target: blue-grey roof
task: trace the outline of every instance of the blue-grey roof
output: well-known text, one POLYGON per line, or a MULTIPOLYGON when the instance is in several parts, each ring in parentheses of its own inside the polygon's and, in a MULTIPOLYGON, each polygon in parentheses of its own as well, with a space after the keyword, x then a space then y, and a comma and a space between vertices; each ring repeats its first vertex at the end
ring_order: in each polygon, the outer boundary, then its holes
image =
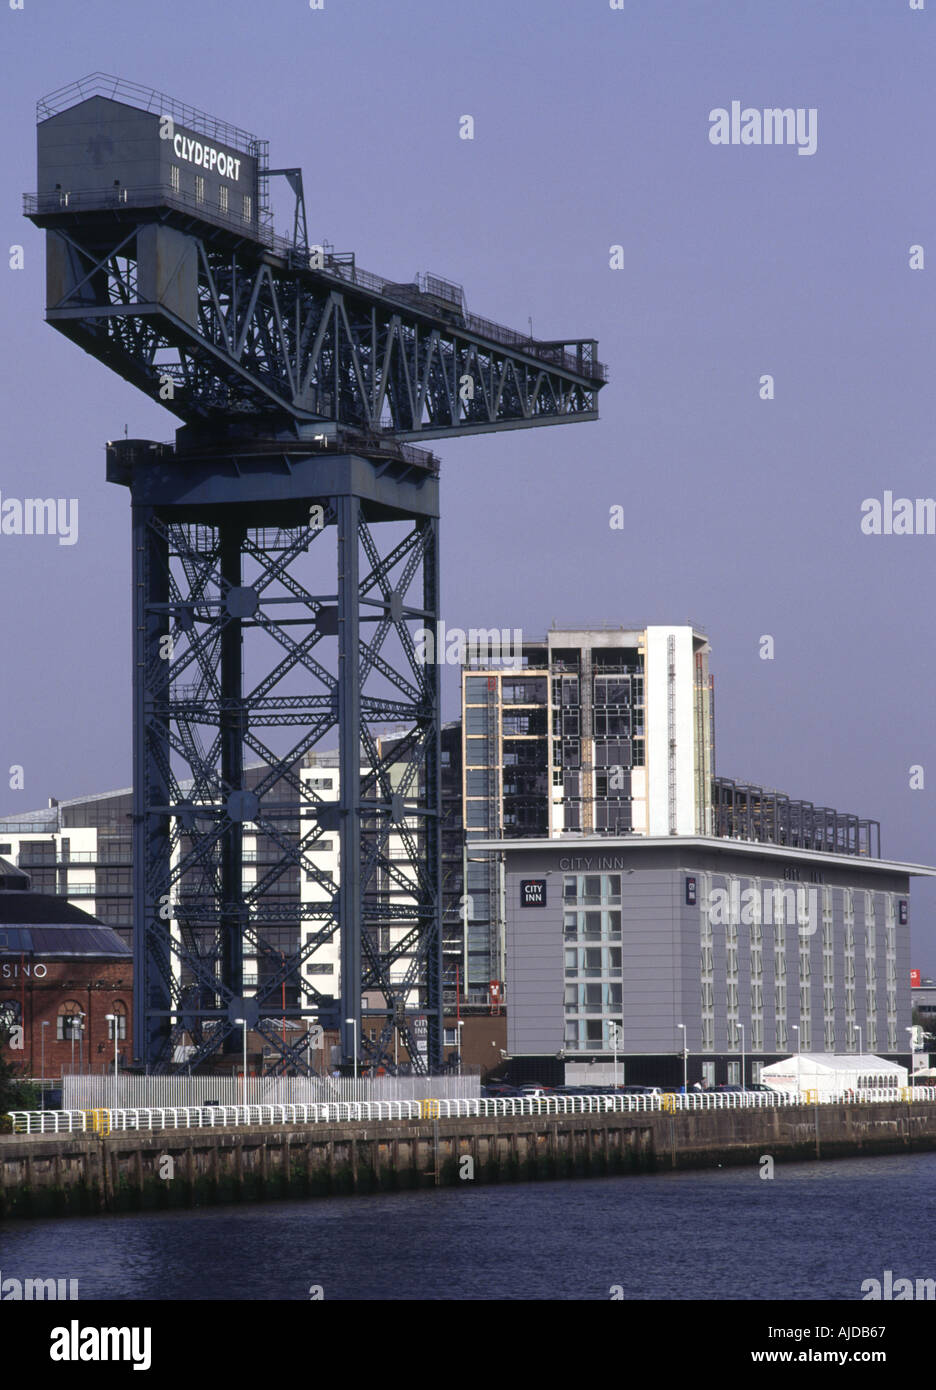
POLYGON ((0 956, 26 954, 33 956, 131 959, 132 952, 117 932, 61 897, 27 891, 0 890, 0 956))
POLYGON ((102 925, 79 926, 71 924, 55 925, 12 925, 0 924, 0 957, 17 956, 23 953, 31 957, 60 958, 71 957, 132 959, 132 951, 112 928, 102 925))

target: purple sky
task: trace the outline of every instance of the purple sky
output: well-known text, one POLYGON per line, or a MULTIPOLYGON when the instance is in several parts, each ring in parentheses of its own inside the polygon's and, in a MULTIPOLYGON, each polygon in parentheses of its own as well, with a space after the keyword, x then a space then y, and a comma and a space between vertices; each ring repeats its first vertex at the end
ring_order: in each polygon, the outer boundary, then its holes
MULTIPOLYGON (((270 139, 273 165, 303 165, 312 237, 355 252, 361 265, 400 280, 427 269, 464 284, 470 309, 541 337, 596 335, 611 372, 598 423, 436 443, 443 460, 443 615, 448 626, 518 626, 533 637, 557 620, 697 623, 711 635, 716 691, 718 771, 880 820, 886 856, 933 863, 933 559, 936 536, 862 536, 859 505, 868 496, 933 496, 932 277, 936 270, 931 154, 935 4, 918 13, 904 0, 783 0, 783 5, 628 0, 623 13, 600 0, 330 0, 317 12, 303 0, 167 0, 150 7, 109 0, 26 0, 22 13, 0 6, 3 241, 26 246, 25 271, 0 270, 5 331, 0 346, 4 433, 0 493, 79 498, 80 542, 0 536, 4 639, 0 678, 0 814, 130 782, 129 511, 125 490, 105 484, 103 441, 118 434, 171 439, 176 421, 44 324, 43 236, 20 217, 20 193, 35 189, 35 99, 96 69, 152 86, 270 139), (748 107, 817 107, 818 151, 710 145, 708 112, 735 100, 748 107), (624 532, 608 528, 609 507, 620 502, 633 519, 624 532), (909 247, 920 242, 933 261, 923 272, 908 269, 909 247), (23 763, 26 789, 10 791, 6 768, 23 763), (761 373, 775 376, 776 400, 758 399, 761 373), (460 115, 475 116, 475 141, 458 139, 460 115), (775 637, 775 660, 758 658, 760 635, 775 637), (910 765, 924 765, 925 789, 909 790, 910 765), (625 269, 609 269, 611 245, 624 246, 625 269)), ((912 907, 914 963, 936 974, 935 887, 918 883, 912 907)), ((447 677, 445 717, 457 713, 454 679, 447 677)))

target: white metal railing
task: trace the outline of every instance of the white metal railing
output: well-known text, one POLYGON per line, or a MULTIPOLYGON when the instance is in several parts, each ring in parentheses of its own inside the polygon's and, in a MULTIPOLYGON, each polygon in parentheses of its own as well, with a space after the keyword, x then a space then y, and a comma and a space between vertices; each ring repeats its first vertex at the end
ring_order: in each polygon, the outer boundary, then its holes
MULTIPOLYGON (((259 1105, 179 1106, 57 1111, 11 1111, 14 1133, 104 1133, 214 1127, 267 1126, 451 1118, 504 1118, 543 1115, 700 1111, 801 1105, 813 1097, 777 1092, 690 1092, 686 1094, 640 1095, 556 1095, 485 1098, 436 1098, 259 1105)), ((936 1086, 838 1093, 815 1101, 820 1104, 865 1103, 907 1103, 911 1101, 936 1101, 936 1086)))

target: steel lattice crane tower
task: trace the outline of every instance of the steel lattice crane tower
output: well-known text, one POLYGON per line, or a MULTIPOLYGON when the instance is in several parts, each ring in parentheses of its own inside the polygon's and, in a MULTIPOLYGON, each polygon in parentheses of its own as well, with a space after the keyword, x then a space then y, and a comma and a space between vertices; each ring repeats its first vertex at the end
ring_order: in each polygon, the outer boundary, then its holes
POLYGON ((239 1048, 242 1027, 261 1032, 280 1071, 305 1069, 313 1026, 340 1027, 343 1055, 392 1066, 397 1041, 422 1070, 442 1061, 439 664, 421 659, 422 644, 435 636, 439 602, 438 461, 411 441, 597 418, 597 393, 605 380, 594 340, 541 342, 466 313, 461 289, 433 276, 396 284, 357 268, 354 257, 308 243, 300 169, 269 170, 267 142, 151 90, 96 73, 38 103, 38 193, 25 196, 25 214, 47 233, 47 322, 183 420, 173 445, 129 439, 107 445, 107 477, 129 488, 132 503, 135 1059, 153 1070, 172 1068, 186 1037, 191 1069, 239 1048), (338 727, 339 800, 324 799, 301 774, 303 759, 338 727), (284 175, 296 199, 291 239, 273 234, 269 190, 271 175, 284 175), (340 935, 340 996, 327 991, 315 962, 340 935), (328 834, 338 839, 340 872, 328 874, 316 854, 328 834), (255 877, 245 878, 244 828, 257 837, 255 877), (292 1039, 271 1024, 273 1014, 293 1021, 292 1039), (403 729, 385 750, 380 737, 390 724, 403 729), (364 1015, 378 1036, 361 1037, 364 1015))

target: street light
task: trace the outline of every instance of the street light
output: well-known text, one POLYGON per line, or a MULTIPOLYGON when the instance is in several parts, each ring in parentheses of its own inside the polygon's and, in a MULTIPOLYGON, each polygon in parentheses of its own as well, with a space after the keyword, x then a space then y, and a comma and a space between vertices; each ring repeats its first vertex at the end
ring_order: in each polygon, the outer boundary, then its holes
POLYGON ((79 1024, 79 1072, 83 1072, 83 1041, 84 1025, 83 1021, 87 1015, 83 1011, 79 1011, 78 1018, 82 1020, 79 1024))
POLYGON ((44 1054, 45 1038, 44 1031, 49 1025, 48 1020, 41 1022, 41 1062, 42 1078, 43 1084, 41 1090, 41 1109, 44 1110, 45 1080, 45 1071, 44 1054))
POLYGON ((354 1077, 357 1078, 358 1068, 358 1035, 355 1018, 346 1018, 345 1023, 353 1028, 353 1047, 354 1069, 354 1077))
POLYGON ((247 1022, 245 1018, 236 1018, 232 1020, 235 1024, 241 1024, 243 1028, 243 1071, 242 1098, 245 1110, 247 1106, 247 1022))
POLYGON ((681 1023, 676 1026, 683 1031, 683 1046, 684 1078, 683 1093, 688 1094, 687 1074, 688 1056, 688 1051, 686 1025, 681 1023))
POLYGON ((458 1020, 457 1025, 458 1064, 458 1075, 461 1076, 462 1072, 462 1030, 464 1027, 464 1020, 458 1020))
POLYGON ((742 1091, 746 1090, 745 1081, 745 1030, 743 1025, 739 1024, 737 1026, 741 1036, 741 1083, 742 1091))
POLYGON ((801 1077, 800 1044, 800 1031, 798 1025, 791 1025, 791 1030, 797 1033, 797 1047, 796 1051, 797 1057, 797 1092, 799 1096, 801 1092, 801 1077))
POLYGON ((118 1030, 117 1021, 119 1016, 116 1014, 108 1014, 104 1017, 112 1023, 114 1042, 114 1109, 118 1109, 118 1030))
POLYGON ((853 1029, 858 1035, 858 1056, 862 1055, 863 1046, 862 1039, 862 1030, 860 1026, 853 1024, 853 1029))
POLYGON ((614 1020, 609 1023, 609 1032, 613 1050, 613 1085, 616 1090, 618 1083, 618 1045, 620 1038, 620 1027, 614 1020))
POLYGON ((915 1047, 916 1034, 915 1027, 910 1026, 905 1029, 911 1036, 910 1041, 911 1060, 910 1081, 910 1087, 913 1088, 914 1084, 915 1065, 914 1061, 916 1048, 915 1047))

